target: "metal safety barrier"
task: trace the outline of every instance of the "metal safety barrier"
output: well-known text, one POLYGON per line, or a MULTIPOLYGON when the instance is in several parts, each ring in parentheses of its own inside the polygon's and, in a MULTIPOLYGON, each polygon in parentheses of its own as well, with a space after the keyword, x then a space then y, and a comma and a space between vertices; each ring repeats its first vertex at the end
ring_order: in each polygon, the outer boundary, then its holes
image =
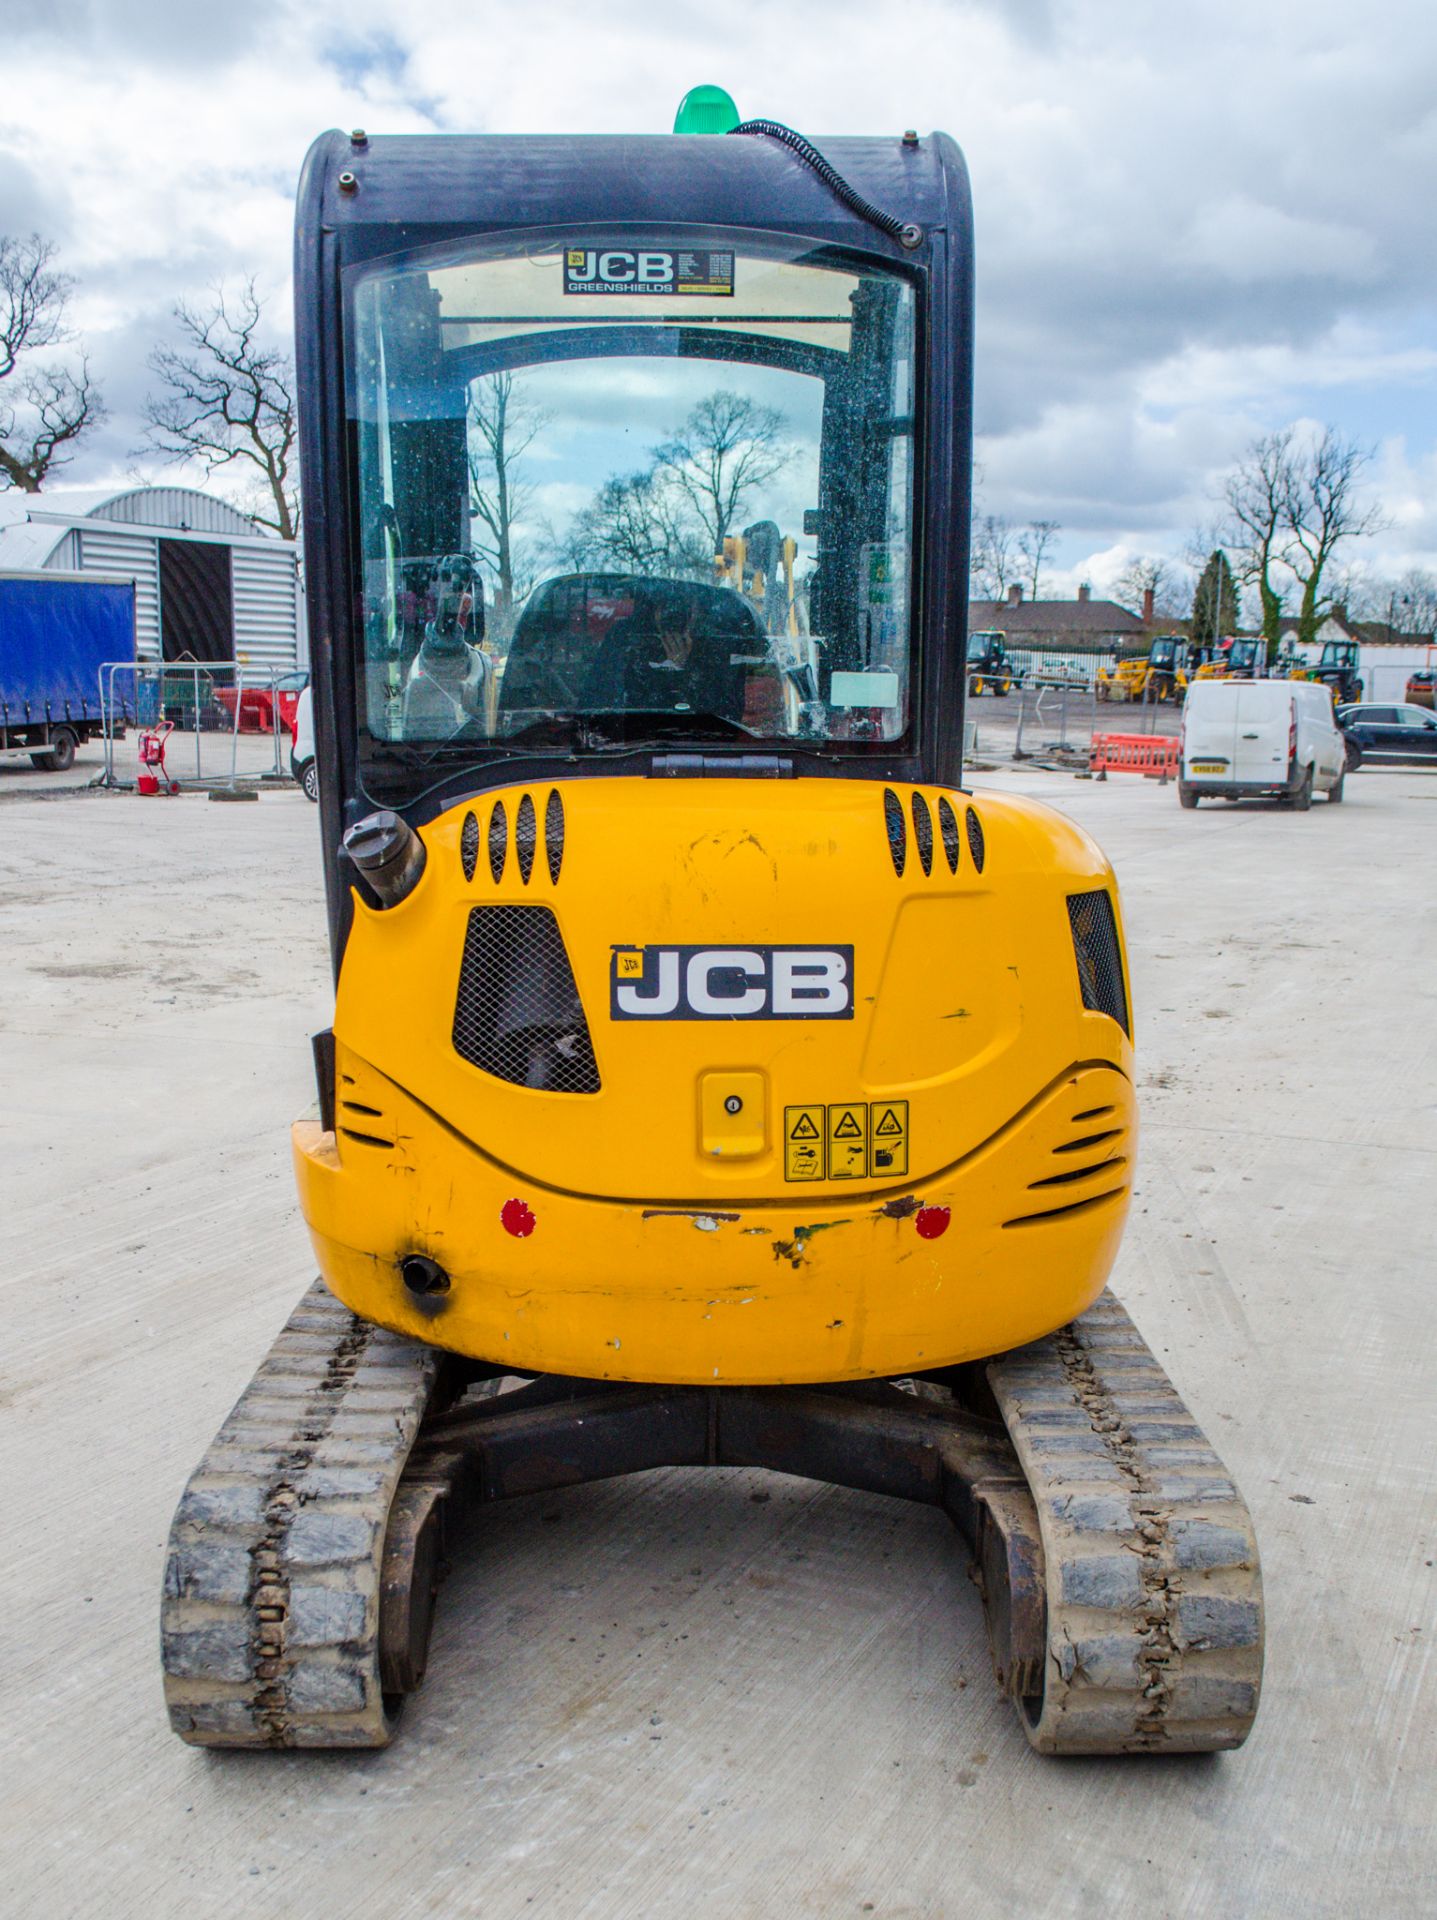
POLYGON ((1180 739, 1155 735, 1093 734, 1090 750, 1090 770, 1100 780, 1105 779, 1109 771, 1134 773, 1147 777, 1156 777, 1163 784, 1179 772, 1181 751, 1180 739))
POLYGON ((166 730, 164 775, 174 789, 195 788, 241 793, 263 781, 288 781, 290 738, 287 701, 293 694, 280 683, 293 680, 296 668, 260 668, 234 663, 122 661, 103 664, 99 671, 100 702, 104 723, 105 766, 95 785, 128 789, 138 784, 140 744, 162 726, 166 730), (129 754, 122 755, 118 748, 131 732, 135 736, 129 754))

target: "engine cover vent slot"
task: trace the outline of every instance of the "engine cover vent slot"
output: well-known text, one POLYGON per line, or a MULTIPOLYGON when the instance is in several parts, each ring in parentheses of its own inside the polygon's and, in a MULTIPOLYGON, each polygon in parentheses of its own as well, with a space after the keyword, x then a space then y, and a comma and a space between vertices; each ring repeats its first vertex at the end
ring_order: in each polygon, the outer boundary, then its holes
POLYGON ((921 865, 925 876, 930 875, 932 870, 934 841, 931 812, 923 795, 915 791, 912 796, 911 805, 914 837, 921 865))
POLYGON ((940 798, 938 804, 939 829, 944 851, 951 873, 957 874, 960 858, 960 838, 957 819, 952 807, 946 798, 940 798))
POLYGON ((1105 1013, 1130 1035, 1128 1005, 1113 905, 1108 891, 1102 888, 1068 896, 1067 902, 1083 1005, 1087 1010, 1105 1013))
POLYGON ((1062 1218, 1069 1218, 1094 1211, 1112 1201, 1122 1199, 1126 1190, 1122 1185, 1110 1190, 1067 1204, 1059 1205, 1032 1213, 1018 1216, 1002 1223, 1004 1230, 1048 1222, 1062 1218))
POLYGON ((466 813, 462 825, 460 841, 461 861, 465 882, 472 881, 477 862, 479 846, 479 827, 475 814, 471 811, 466 813))
POLYGON ((519 802, 516 816, 515 837, 515 847, 522 880, 526 886, 530 879, 537 847, 537 817, 532 797, 526 792, 519 802))
POLYGON ((491 876, 496 885, 501 880, 507 856, 508 834, 506 810, 502 801, 496 801, 491 812, 488 835, 488 853, 491 876))
POLYGON ((970 852, 975 869, 980 875, 983 870, 985 858, 985 838, 980 819, 975 810, 971 806, 966 809, 966 830, 970 852))
POLYGON ((561 1094, 594 1094, 601 1086, 588 1026, 557 920, 548 907, 491 905, 471 909, 468 919, 452 1033, 454 1049, 475 1067, 511 1084, 561 1094))
POLYGON ((546 803, 544 828, 546 857, 551 883, 557 884, 563 857, 565 832, 565 818, 562 797, 557 789, 551 789, 546 803))
POLYGON ((885 789, 884 799, 885 826, 891 856, 896 874, 901 878, 905 870, 907 853, 907 829, 903 806, 896 793, 890 789, 885 789))

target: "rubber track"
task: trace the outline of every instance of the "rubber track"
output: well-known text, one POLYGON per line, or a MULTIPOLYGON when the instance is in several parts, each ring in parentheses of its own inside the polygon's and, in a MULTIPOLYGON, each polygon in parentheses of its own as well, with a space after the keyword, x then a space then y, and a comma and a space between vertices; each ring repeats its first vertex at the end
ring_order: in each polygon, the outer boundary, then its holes
POLYGON ((1249 1514, 1226 1471, 1118 1300, 1106 1291, 1088 1312, 1062 1331, 988 1365, 988 1377, 1036 1502, 1046 1562, 1048 1649, 1044 1695, 1019 1706, 1029 1741, 1043 1753, 1188 1752, 1236 1747, 1245 1738, 1257 1710, 1262 1666, 1262 1599, 1257 1547, 1249 1514))
POLYGON ((162 1635, 166 1698, 173 1729, 192 1744, 229 1747, 372 1747, 386 1745, 393 1727, 379 1684, 377 1652, 381 1555, 390 1503, 436 1381, 435 1351, 359 1320, 316 1281, 294 1312, 185 1488, 172 1525, 164 1576, 162 1635))

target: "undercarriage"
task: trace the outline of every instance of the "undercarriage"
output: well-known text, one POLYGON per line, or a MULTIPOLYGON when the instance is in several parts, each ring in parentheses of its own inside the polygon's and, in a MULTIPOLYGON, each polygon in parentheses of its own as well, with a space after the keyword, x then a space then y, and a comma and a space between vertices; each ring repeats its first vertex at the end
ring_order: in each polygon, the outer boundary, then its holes
POLYGON ((439 1580, 484 1503, 659 1467, 758 1467, 942 1507, 966 1541, 983 1598, 997 1684, 1014 1702, 1029 1742, 1042 1753, 1199 1752, 1240 1745, 1257 1710, 1263 1613, 1256 1547, 1247 1511, 1223 1467, 1118 1301, 1109 1292, 1067 1329, 987 1363, 926 1375, 837 1386, 646 1387, 546 1376, 526 1380, 428 1348, 353 1316, 317 1282, 303 1299, 188 1484, 173 1522, 165 1573, 163 1636, 167 1702, 174 1730, 191 1743, 223 1747, 383 1747, 405 1697, 422 1683, 439 1580))

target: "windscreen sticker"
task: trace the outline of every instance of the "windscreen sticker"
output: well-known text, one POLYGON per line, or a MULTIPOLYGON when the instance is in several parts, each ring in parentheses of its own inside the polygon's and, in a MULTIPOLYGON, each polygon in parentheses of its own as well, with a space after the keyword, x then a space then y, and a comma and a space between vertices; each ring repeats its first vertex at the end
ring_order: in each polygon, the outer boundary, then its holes
POLYGON ((648 248, 638 249, 570 247, 564 250, 564 293, 572 295, 619 295, 732 297, 734 293, 734 254, 729 250, 648 248))

